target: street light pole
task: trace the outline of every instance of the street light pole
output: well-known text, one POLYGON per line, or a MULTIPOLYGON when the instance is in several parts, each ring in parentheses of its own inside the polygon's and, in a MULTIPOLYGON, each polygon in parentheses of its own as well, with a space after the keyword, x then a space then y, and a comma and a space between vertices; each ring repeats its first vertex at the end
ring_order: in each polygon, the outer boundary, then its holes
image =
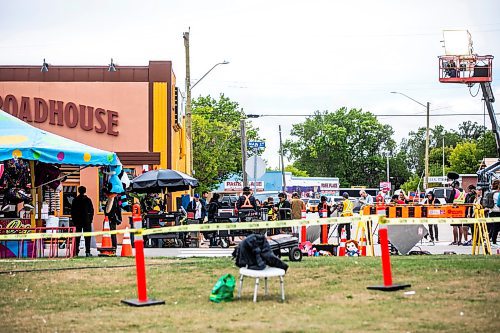
POLYGON ((247 147, 246 130, 245 118, 241 118, 240 121, 241 140, 242 166, 243 187, 249 186, 248 185, 248 178, 246 172, 247 147))
POLYGON ((397 94, 399 94, 409 99, 426 108, 426 113, 427 111, 426 118, 426 134, 425 155, 425 167, 424 173, 425 171, 424 182, 424 190, 426 190, 428 185, 429 171, 429 129, 430 107, 430 103, 428 102, 425 104, 422 103, 403 93, 394 91, 390 93, 397 94))
POLYGON ((427 102, 426 109, 427 113, 426 118, 427 119, 426 126, 426 136, 425 157, 425 173, 424 190, 427 190, 428 185, 429 171, 429 116, 430 104, 431 103, 427 102))
POLYGON ((193 153, 192 130, 192 125, 191 102, 191 94, 190 71, 190 59, 189 44, 189 40, 190 28, 187 33, 186 31, 183 35, 185 49, 186 75, 186 123, 186 140, 188 141, 189 151, 189 163, 186 167, 187 174, 193 176, 193 153))
POLYGON ((225 60, 216 64, 201 77, 195 84, 191 86, 190 73, 190 61, 189 46, 189 42, 190 28, 188 32, 184 32, 183 35, 185 49, 186 67, 186 139, 189 143, 189 150, 190 154, 188 175, 193 175, 193 150, 192 127, 191 96, 191 90, 216 67, 219 65, 229 64, 229 62, 225 60))
POLYGON ((286 184, 284 160, 283 153, 282 138, 281 125, 279 125, 279 132, 280 150, 281 169, 282 177, 282 192, 286 192, 286 184))

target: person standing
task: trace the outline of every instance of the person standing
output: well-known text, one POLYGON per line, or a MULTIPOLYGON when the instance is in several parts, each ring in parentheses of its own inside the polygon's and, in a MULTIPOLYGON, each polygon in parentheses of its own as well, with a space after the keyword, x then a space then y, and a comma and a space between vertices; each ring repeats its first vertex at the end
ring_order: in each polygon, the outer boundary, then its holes
POLYGON ((291 218, 291 207, 290 203, 287 199, 286 193, 282 192, 278 194, 279 202, 275 205, 275 209, 277 212, 278 216, 278 220, 287 220, 291 218))
MULTIPOLYGON (((119 205, 117 196, 113 196, 113 197, 108 198, 108 201, 111 201, 110 207, 106 206, 105 212, 105 216, 108 217, 109 224, 110 228, 110 232, 116 230, 117 226, 121 224, 122 220, 121 210, 121 206, 119 205), (109 212, 108 210, 109 207, 109 212)), ((117 246, 117 239, 116 234, 111 234, 112 246, 116 248, 117 246)))
MULTIPOLYGON (((499 199, 500 193, 500 180, 497 179, 493 181, 492 186, 491 192, 493 192, 493 208, 490 209, 489 213, 489 217, 499 217, 500 215, 499 199)), ((497 238, 500 227, 500 222, 496 222, 494 223, 489 223, 487 224, 490 241, 494 244, 497 244, 497 238)))
POLYGON ((205 221, 205 217, 207 217, 208 202, 207 201, 208 197, 208 193, 207 191, 203 191, 201 196, 200 201, 204 209, 202 209, 202 221, 205 221))
POLYGON ((204 212, 203 213, 204 208, 200 200, 200 195, 196 192, 193 199, 189 204, 187 208, 187 213, 192 213, 192 219, 197 220, 198 220, 200 224, 203 220, 202 219, 204 212))
POLYGON ((329 204, 328 206, 327 197, 325 196, 321 196, 320 198, 320 202, 318 205, 318 213, 320 218, 324 217, 321 214, 326 212, 326 217, 330 217, 331 215, 331 208, 329 204))
MULTIPOLYGON (((438 232, 438 225, 436 224, 428 224, 430 238, 432 242, 436 241, 437 242, 439 241, 438 232)), ((431 191, 427 193, 427 197, 423 203, 423 204, 428 205, 435 205, 439 203, 436 199, 433 191, 431 191)))
MULTIPOLYGON (((73 200, 71 208, 71 216, 73 224, 76 228, 76 232, 83 230, 83 232, 92 232, 92 223, 93 219, 94 211, 93 205, 91 200, 86 194, 86 188, 83 186, 79 186, 78 191, 79 195, 73 200)), ((90 250, 91 236, 85 236, 85 252, 87 257, 92 257, 90 250)), ((80 236, 77 239, 76 246, 79 250, 79 246, 81 237, 80 236)))
MULTIPOLYGON (((460 185, 458 180, 454 180, 451 184, 451 190, 449 195, 445 202, 450 203, 457 204, 461 204, 465 203, 465 195, 464 191, 460 189, 460 185)), ((449 245, 462 245, 461 241, 462 237, 462 229, 461 231, 462 224, 450 224, 453 228, 453 242, 449 245)))
MULTIPOLYGON (((467 187, 469 191, 465 197, 465 203, 469 205, 466 207, 466 218, 474 218, 474 205, 477 200, 477 196, 476 187, 472 184, 467 187)), ((473 224, 462 224, 461 229, 463 237, 464 242, 463 243, 464 246, 472 246, 472 240, 468 240, 469 229, 472 233, 473 228, 473 224)))
MULTIPOLYGON (((344 199, 342 203, 343 207, 342 210, 341 217, 346 217, 353 216, 353 212, 354 206, 353 202, 349 199, 349 194, 345 191, 342 195, 344 199)), ((351 239, 351 225, 350 223, 346 223, 344 224, 340 224, 338 225, 338 229, 339 239, 341 239, 341 231, 343 227, 344 229, 345 227, 347 240, 351 239)))
POLYGON ((257 202, 250 189, 251 188, 247 186, 243 188, 242 195, 238 199, 236 203, 236 207, 238 210, 238 215, 241 222, 246 222, 248 217, 250 218, 256 216, 258 212, 257 202))
POLYGON ((302 218, 302 211, 307 209, 306 208, 305 203, 301 200, 298 194, 299 193, 294 192, 292 195, 291 207, 292 211, 292 219, 296 220, 302 218))
MULTIPOLYGON (((220 197, 219 193, 214 193, 208 205, 207 209, 208 223, 216 223, 216 217, 218 214, 218 210, 221 208, 220 197)), ((210 242, 210 247, 216 247, 217 245, 217 233, 218 232, 214 231, 212 232, 208 232, 204 234, 204 236, 209 238, 210 242)))
POLYGON ((359 193, 361 198, 359 200, 362 205, 369 205, 374 203, 373 197, 364 190, 361 190, 359 193))

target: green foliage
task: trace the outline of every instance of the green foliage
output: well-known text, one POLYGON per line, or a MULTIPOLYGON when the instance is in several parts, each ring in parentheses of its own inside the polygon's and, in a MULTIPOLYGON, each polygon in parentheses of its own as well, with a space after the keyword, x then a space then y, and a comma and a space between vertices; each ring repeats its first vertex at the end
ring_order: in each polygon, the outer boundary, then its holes
POLYGON ((290 172, 291 172, 293 176, 300 177, 307 177, 309 176, 307 172, 308 171, 301 170, 297 168, 293 165, 288 165, 285 167, 285 171, 290 172))
POLYGON ((398 188, 411 177, 411 174, 408 167, 407 160, 407 155, 405 151, 400 151, 394 156, 389 159, 390 179, 391 183, 396 189, 398 188))
MULTIPOLYGON (((193 163, 196 177, 200 183, 199 191, 208 190, 213 190, 218 184, 231 176, 231 175, 241 173, 241 153, 240 120, 244 115, 243 110, 239 107, 238 103, 231 100, 223 95, 217 101, 209 96, 203 97, 193 100, 192 107, 193 131, 193 163)), ((248 139, 253 140, 258 138, 256 130, 247 121, 246 126, 248 139)))
POLYGON ((416 175, 412 175, 404 184, 402 184, 400 188, 404 190, 405 192, 416 191, 418 188, 420 182, 420 190, 422 190, 422 182, 420 178, 416 175))
POLYGON ((332 113, 327 111, 323 112, 316 111, 314 115, 309 117, 302 123, 294 125, 291 134, 296 140, 287 140, 284 144, 284 151, 287 156, 295 160, 294 166, 298 166, 309 174, 318 177, 340 177, 341 186, 361 185, 378 186, 380 180, 385 179, 385 160, 382 154, 393 151, 395 144, 391 137, 393 133, 392 126, 381 124, 372 113, 356 109, 342 108, 332 113))
POLYGON ((476 140, 482 135, 485 130, 484 126, 480 125, 476 122, 472 123, 469 119, 469 121, 466 121, 459 125, 459 133, 460 137, 464 140, 476 140))
POLYGON ((488 157, 497 157, 498 155, 496 147, 496 143, 494 135, 492 131, 488 130, 489 131, 486 131, 478 138, 477 143, 477 147, 481 152, 481 158, 488 157))
POLYGON ((480 161, 481 151, 477 149, 477 144, 473 142, 464 142, 458 144, 453 150, 450 155, 450 169, 458 173, 466 174, 475 173, 478 169, 480 161))

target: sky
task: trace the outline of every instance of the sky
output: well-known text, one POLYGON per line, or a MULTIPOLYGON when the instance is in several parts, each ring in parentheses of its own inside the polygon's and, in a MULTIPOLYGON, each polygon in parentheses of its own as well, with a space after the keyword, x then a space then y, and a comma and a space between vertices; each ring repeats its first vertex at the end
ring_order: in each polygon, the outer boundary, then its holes
MULTIPOLYGON (((239 104, 246 114, 273 115, 250 120, 267 144, 262 156, 273 169, 279 165, 279 146, 278 125, 282 126, 283 140, 289 139, 293 124, 302 122, 305 115, 324 110, 335 111, 341 107, 358 108, 377 114, 425 114, 425 108, 404 96, 389 93, 393 91, 401 92, 424 104, 431 102, 430 128, 440 124, 449 129, 456 129, 459 123, 469 120, 483 124, 484 107, 475 85, 470 92, 466 85, 438 83, 438 56, 444 54, 442 30, 465 29, 471 32, 475 53, 500 56, 500 1, 493 0, 405 1, 391 0, 311 1, 279 0, 226 1, 220 0, 108 1, 104 0, 18 1, 0 0, 2 16, 0 23, 0 65, 41 65, 44 58, 51 65, 107 65, 112 57, 117 65, 147 65, 150 60, 171 60, 179 87, 185 86, 185 53, 182 34, 190 29, 191 78, 194 85, 214 64, 227 60, 230 64, 218 66, 192 89, 193 98, 209 95, 215 98, 222 94, 239 104), (446 113, 474 113, 478 116, 435 117, 431 115, 446 113)), ((394 139, 398 142, 411 131, 426 125, 426 117, 387 117, 378 117, 380 122, 391 125, 395 132, 394 139)), ((492 87, 496 96, 500 99, 500 87, 497 83, 499 64, 498 57, 494 62, 492 87)), ((485 126, 492 128, 487 116, 485 126)))

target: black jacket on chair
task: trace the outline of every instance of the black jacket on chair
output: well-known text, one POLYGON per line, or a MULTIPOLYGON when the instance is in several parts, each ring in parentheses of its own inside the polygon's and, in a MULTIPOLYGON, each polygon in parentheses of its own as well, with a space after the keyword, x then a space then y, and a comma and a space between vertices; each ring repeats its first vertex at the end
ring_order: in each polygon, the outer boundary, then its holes
POLYGON ((251 234, 244 239, 234 251, 232 255, 236 260, 235 264, 239 267, 246 267, 250 269, 259 270, 265 269, 266 265, 283 269, 286 271, 289 266, 274 254, 265 236, 260 234, 251 234))

